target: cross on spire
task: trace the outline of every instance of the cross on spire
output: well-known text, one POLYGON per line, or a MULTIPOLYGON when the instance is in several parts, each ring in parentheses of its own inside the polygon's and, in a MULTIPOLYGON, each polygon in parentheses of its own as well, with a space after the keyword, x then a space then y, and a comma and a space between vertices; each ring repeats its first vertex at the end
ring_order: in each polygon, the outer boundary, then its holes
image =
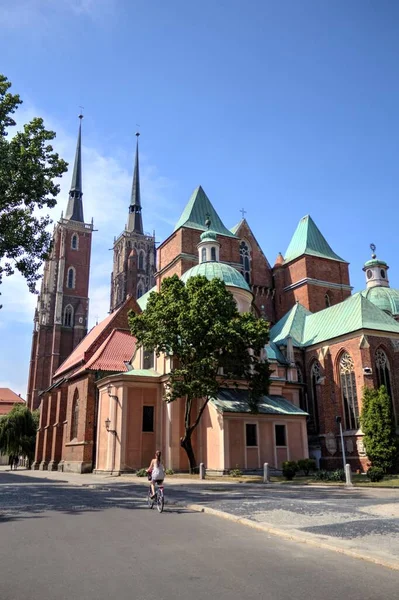
POLYGON ((243 219, 245 218, 245 214, 248 212, 243 208, 238 212, 241 212, 242 216, 242 220, 243 219))

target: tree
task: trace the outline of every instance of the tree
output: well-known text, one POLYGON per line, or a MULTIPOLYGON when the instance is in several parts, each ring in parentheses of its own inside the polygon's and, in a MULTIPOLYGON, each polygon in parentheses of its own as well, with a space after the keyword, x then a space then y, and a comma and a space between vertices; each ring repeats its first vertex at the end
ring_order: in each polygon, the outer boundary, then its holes
POLYGON ((53 131, 45 130, 42 118, 35 118, 27 124, 11 138, 7 139, 9 128, 16 125, 12 116, 22 103, 19 95, 9 93, 11 84, 4 75, 0 74, 0 285, 3 274, 7 276, 12 275, 16 269, 25 277, 30 291, 35 293, 35 283, 40 276, 37 271, 41 263, 46 257, 50 248, 51 236, 46 229, 51 222, 49 215, 38 216, 37 209, 52 208, 56 205, 56 197, 61 189, 54 181, 67 170, 67 163, 58 156, 49 142, 57 136, 53 131))
POLYGON ((150 351, 155 351, 158 356, 162 353, 173 357, 173 365, 165 391, 165 402, 171 402, 179 400, 185 402, 184 434, 180 441, 187 454, 191 471, 197 466, 192 443, 192 435, 199 422, 210 399, 215 398, 222 387, 235 386, 247 387, 248 393, 248 404, 251 411, 256 412, 259 398, 268 392, 270 375, 269 363, 263 359, 263 349, 268 340, 268 324, 249 313, 239 314, 232 294, 227 290, 225 284, 219 279, 208 280, 203 276, 192 277, 185 284, 175 275, 162 281, 160 292, 151 294, 145 311, 139 315, 130 314, 129 323, 132 335, 136 337, 138 345, 150 351))
POLYGON ((364 442, 366 453, 373 466, 380 467, 386 472, 394 467, 398 454, 398 438, 396 434, 392 408, 392 403, 384 385, 378 389, 364 388, 361 418, 361 425, 364 435, 364 442))
POLYGON ((0 454, 22 456, 28 458, 30 468, 33 461, 35 452, 36 434, 39 424, 39 410, 31 412, 27 405, 16 404, 8 414, 0 417, 0 454))

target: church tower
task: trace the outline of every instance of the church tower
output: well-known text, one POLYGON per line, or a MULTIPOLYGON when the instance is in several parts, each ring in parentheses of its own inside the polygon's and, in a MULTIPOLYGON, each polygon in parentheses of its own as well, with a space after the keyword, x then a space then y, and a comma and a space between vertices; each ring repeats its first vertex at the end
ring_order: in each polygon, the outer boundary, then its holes
POLYGON ((125 229, 114 241, 113 252, 113 270, 111 276, 111 287, 110 312, 114 311, 126 300, 127 296, 139 298, 156 284, 154 276, 156 265, 155 237, 144 233, 143 227, 140 188, 138 138, 140 134, 136 133, 137 141, 131 197, 129 208, 128 219, 125 229))
POLYGON ((90 262, 93 223, 84 223, 82 195, 81 123, 83 116, 79 115, 80 122, 72 180, 66 212, 55 226, 50 255, 45 263, 40 293, 35 313, 27 396, 27 403, 30 409, 37 409, 40 403, 40 393, 51 385, 52 376, 58 367, 71 353, 87 333, 89 301, 88 297, 90 262))

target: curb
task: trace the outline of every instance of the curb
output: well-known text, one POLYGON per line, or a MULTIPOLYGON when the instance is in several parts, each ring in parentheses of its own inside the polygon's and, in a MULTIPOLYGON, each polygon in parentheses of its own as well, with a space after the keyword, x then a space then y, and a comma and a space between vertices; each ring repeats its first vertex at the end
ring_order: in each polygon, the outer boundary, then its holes
POLYGON ((279 529, 267 524, 258 523, 247 518, 240 517, 209 507, 193 504, 186 504, 182 502, 170 502, 166 501, 165 504, 170 505, 180 506, 197 512, 209 514, 261 531, 292 541, 306 544, 338 553, 368 562, 394 570, 399 570, 399 562, 391 561, 366 553, 362 553, 351 550, 344 547, 332 544, 315 539, 311 539, 305 534, 291 533, 285 530, 279 529))

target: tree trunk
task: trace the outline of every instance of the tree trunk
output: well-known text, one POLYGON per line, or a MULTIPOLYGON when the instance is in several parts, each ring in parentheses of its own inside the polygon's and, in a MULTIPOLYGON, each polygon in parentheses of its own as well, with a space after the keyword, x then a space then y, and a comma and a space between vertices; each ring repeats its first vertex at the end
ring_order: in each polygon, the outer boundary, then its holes
POLYGON ((186 429, 185 435, 181 438, 180 442, 181 446, 186 452, 189 461, 190 469, 190 473, 194 473, 196 466, 196 461, 194 452, 191 441, 191 437, 192 431, 187 431, 186 429))

